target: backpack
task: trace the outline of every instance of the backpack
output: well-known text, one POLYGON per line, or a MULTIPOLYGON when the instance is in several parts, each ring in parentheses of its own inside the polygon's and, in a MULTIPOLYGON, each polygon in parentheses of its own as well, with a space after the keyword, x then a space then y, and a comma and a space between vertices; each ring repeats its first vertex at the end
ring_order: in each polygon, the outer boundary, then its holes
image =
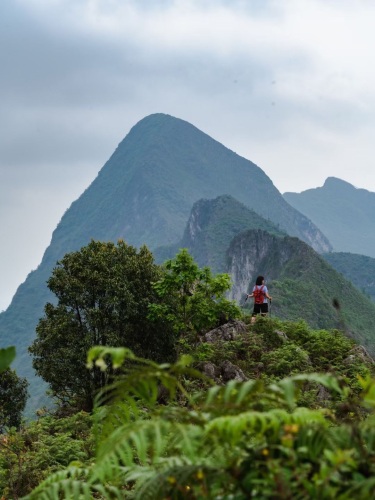
POLYGON ((263 291, 264 287, 264 285, 259 286, 261 287, 256 286, 253 291, 254 299, 255 304, 262 304, 264 300, 265 292, 263 291))

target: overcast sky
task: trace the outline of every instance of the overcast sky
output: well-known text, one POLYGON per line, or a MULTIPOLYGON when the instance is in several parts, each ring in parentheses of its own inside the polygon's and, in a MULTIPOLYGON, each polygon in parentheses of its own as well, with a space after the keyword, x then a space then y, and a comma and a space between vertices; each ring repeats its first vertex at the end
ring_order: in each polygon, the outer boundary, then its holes
POLYGON ((373 165, 375 113, 375 66, 373 62, 375 43, 375 1, 366 0, 0 0, 0 235, 0 311, 8 306, 17 288, 40 262, 54 230, 65 211, 91 182, 133 125, 149 114, 163 112, 188 121, 229 148, 259 165, 281 192, 290 191, 298 192, 322 185, 329 175, 375 192, 375 177, 373 165))

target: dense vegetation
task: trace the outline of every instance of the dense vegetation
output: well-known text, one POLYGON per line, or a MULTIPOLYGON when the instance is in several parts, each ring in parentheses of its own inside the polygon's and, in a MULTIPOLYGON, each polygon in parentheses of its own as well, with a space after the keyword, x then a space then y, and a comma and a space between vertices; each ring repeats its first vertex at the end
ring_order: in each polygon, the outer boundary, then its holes
POLYGON ((0 433, 4 432, 6 428, 17 427, 21 424, 22 414, 25 407, 28 394, 28 384, 26 379, 17 376, 16 372, 9 367, 5 370, 0 372, 0 433))
POLYGON ((99 370, 87 371, 85 364, 86 353, 94 345, 128 346, 137 353, 154 360, 170 360, 174 353, 170 332, 162 317, 158 323, 149 321, 147 317, 149 302, 157 302, 157 297, 150 284, 161 278, 161 269, 154 262, 151 252, 144 246, 139 251, 121 240, 116 244, 91 241, 91 243, 79 251, 68 254, 57 264, 47 285, 57 298, 57 304, 47 303, 44 317, 40 319, 36 331, 38 336, 29 349, 33 356, 33 365, 36 371, 49 385, 53 396, 65 405, 75 405, 82 409, 91 411, 95 392, 106 383, 106 376, 99 370), (158 343, 154 342, 155 329, 164 332, 159 336, 158 343))
MULTIPOLYGON (((101 371, 104 383, 96 393, 94 408, 89 412, 81 412, 79 398, 70 393, 68 407, 61 397, 54 411, 40 410, 37 421, 8 429, 0 438, 0 492, 5 498, 54 499, 104 498, 175 499, 231 498, 290 499, 369 498, 375 484, 375 392, 374 363, 365 350, 339 330, 313 330, 304 321, 292 322, 273 318, 259 318, 255 324, 224 296, 229 285, 227 275, 212 276, 209 269, 200 269, 185 249, 162 268, 155 267, 146 248, 138 251, 122 242, 117 245, 92 242, 87 247, 66 256, 56 268, 48 284, 58 295, 57 311, 73 302, 74 296, 89 305, 96 304, 95 310, 81 308, 79 316, 86 318, 85 328, 100 334, 117 325, 115 320, 125 290, 140 323, 155 330, 143 339, 144 344, 134 343, 136 329, 124 312, 132 334, 125 328, 123 342, 139 350, 137 355, 124 346, 112 347, 99 337, 100 345, 94 345, 93 339, 88 343, 87 372, 90 376, 101 371), (178 359, 160 364, 139 354, 158 352, 161 331, 169 330, 178 359), (231 329, 241 325, 242 330, 228 340, 208 340, 204 333, 216 326, 219 334, 229 314, 231 329), (143 276, 150 288, 146 308, 138 306, 136 299, 140 284, 139 276, 143 276), (229 361, 242 375, 241 379, 226 381, 220 374, 220 366, 229 361), (214 378, 207 377, 207 366, 213 370, 214 378), (123 277, 124 287, 119 286, 117 277, 123 277), (168 321, 160 324, 160 317, 168 321)), ((50 370, 59 370, 60 358, 69 353, 58 349, 74 348, 83 330, 75 330, 70 306, 60 315, 47 314, 37 333, 56 355, 50 359, 50 370), (44 335, 49 331, 62 331, 65 326, 73 337, 67 343, 62 335, 44 335)), ((0 370, 7 370, 13 354, 0 352, 0 370)), ((77 349, 77 359, 67 364, 66 373, 74 371, 84 351, 77 349)), ((83 372, 77 371, 77 378, 84 380, 83 372)), ((168 350, 160 356, 168 357, 168 350)))
POLYGON ((8 436, 6 447, 1 446, 2 482, 3 493, 15 497, 25 495, 41 481, 29 498, 111 498, 230 498, 306 498, 368 498, 374 484, 375 437, 374 433, 375 385, 368 377, 373 373, 373 365, 352 342, 339 332, 311 331, 304 322, 294 323, 265 319, 248 328, 248 332, 229 342, 201 343, 195 350, 181 338, 180 344, 196 355, 192 365, 190 358, 183 357, 175 364, 158 364, 137 358, 129 350, 97 347, 90 352, 88 363, 106 368, 110 356, 118 370, 116 381, 101 394, 92 418, 83 412, 67 417, 41 415, 37 421, 8 436), (250 380, 244 382, 234 381, 214 385, 197 370, 202 363, 219 363, 228 358, 242 368, 250 380), (164 387, 164 398, 160 401, 160 387, 164 387), (316 375, 316 369, 326 374, 316 375))
POLYGON ((375 301, 375 259, 368 256, 342 252, 330 252, 332 253, 323 254, 324 259, 335 269, 349 280, 360 290, 374 301, 375 301))

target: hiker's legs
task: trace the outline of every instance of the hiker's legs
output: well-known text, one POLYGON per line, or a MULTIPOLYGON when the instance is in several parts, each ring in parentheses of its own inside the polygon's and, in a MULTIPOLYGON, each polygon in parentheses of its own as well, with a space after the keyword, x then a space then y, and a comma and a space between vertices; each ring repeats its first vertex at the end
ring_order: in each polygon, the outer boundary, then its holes
POLYGON ((254 324, 256 320, 257 315, 261 314, 261 305, 263 304, 254 304, 254 306, 251 320, 251 324, 254 324))
POLYGON ((260 312, 262 317, 266 317, 268 313, 268 303, 264 303, 260 305, 260 312))

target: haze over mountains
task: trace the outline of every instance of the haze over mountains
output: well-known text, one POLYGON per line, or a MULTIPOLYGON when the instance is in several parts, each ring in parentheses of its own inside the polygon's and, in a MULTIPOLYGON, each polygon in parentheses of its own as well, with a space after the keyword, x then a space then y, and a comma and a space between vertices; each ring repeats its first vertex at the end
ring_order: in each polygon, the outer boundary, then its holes
POLYGON ((298 193, 287 192, 283 194, 287 202, 314 222, 329 239, 334 251, 341 252, 348 252, 365 255, 375 258, 375 194, 364 189, 359 189, 344 181, 333 177, 328 177, 323 186, 298 193))
MULTIPOLYGON (((292 236, 314 253, 302 252, 307 260, 299 259, 299 266, 309 265, 317 254, 331 251, 330 235, 323 232, 306 216, 290 205, 260 168, 250 161, 237 155, 187 122, 164 114, 155 114, 145 118, 134 126, 99 173, 94 181, 64 214, 54 233, 40 265, 18 289, 8 309, 0 315, 0 345, 17 345, 17 359, 13 366, 20 375, 32 379, 31 359, 26 350, 35 336, 35 327, 47 301, 52 299, 46 286, 46 281, 57 261, 66 253, 79 249, 91 240, 116 241, 121 238, 135 246, 146 244, 160 259, 181 245, 191 247, 201 265, 211 265, 215 271, 224 268, 229 258, 227 252, 231 239, 245 230, 264 231, 273 238, 292 236), (204 219, 197 216, 205 213, 204 219), (200 219, 199 231, 196 223, 200 219)), ((367 325, 374 318, 371 304, 366 303, 363 314, 366 333, 364 341, 371 344, 367 325)), ((32 380, 31 391, 35 398, 35 407, 44 389, 39 380, 32 380)))

